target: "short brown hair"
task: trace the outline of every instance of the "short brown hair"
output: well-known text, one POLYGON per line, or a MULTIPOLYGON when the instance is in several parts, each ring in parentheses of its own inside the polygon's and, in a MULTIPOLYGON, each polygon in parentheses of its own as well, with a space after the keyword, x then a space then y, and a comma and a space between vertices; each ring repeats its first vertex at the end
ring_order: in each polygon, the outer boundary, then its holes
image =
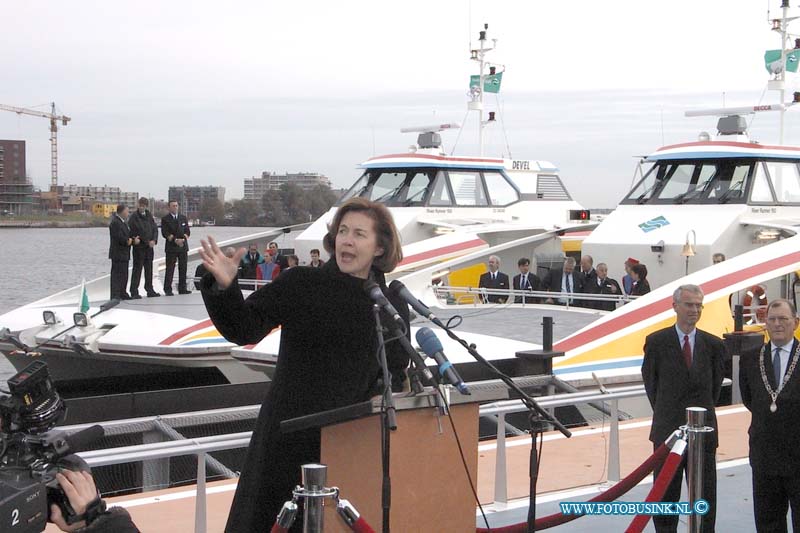
POLYGON ((145 197, 140 197, 138 201, 138 205, 143 206, 148 206, 149 204, 149 202, 147 198, 145 197))
POLYGON ((796 317, 797 313, 795 304, 790 300, 781 298, 781 299, 772 300, 769 304, 767 308, 767 312, 773 308, 783 305, 787 306, 790 310, 793 317, 796 317))
POLYGON ((403 258, 400 237, 391 214, 385 205, 359 197, 355 197, 348 200, 338 208, 334 218, 328 226, 328 231, 323 240, 323 245, 326 251, 333 256, 335 252, 335 241, 341 221, 348 212, 360 212, 368 216, 373 220, 377 237, 377 243, 384 251, 382 255, 376 257, 373 261, 373 267, 384 273, 391 272, 403 258))
POLYGON ((648 272, 647 267, 643 264, 639 263, 631 266, 631 270, 638 275, 641 281, 647 278, 648 272))

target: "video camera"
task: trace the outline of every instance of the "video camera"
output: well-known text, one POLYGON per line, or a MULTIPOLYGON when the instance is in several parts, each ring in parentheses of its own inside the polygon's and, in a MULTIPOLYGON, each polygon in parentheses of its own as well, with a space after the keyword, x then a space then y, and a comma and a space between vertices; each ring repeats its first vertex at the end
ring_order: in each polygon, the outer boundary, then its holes
POLYGON ((12 533, 39 533, 46 528, 50 503, 58 504, 68 525, 79 520, 54 475, 61 469, 88 470, 88 465, 73 454, 104 435, 102 426, 95 426, 68 436, 62 432, 51 432, 52 428, 62 421, 66 413, 66 405, 53 387, 46 362, 36 361, 8 380, 9 396, 0 395, 0 531, 12 533))

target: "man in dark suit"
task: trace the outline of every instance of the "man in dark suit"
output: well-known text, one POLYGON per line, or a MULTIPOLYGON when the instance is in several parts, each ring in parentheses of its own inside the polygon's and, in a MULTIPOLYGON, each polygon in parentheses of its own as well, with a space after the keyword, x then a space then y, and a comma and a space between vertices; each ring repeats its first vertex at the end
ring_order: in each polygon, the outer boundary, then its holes
POLYGON ((187 218, 182 214, 178 214, 178 202, 173 200, 169 202, 169 212, 161 220, 161 232, 165 240, 166 268, 164 282, 164 293, 168 296, 173 296, 172 283, 176 261, 179 267, 179 273, 178 290, 180 294, 190 294, 186 284, 188 256, 188 244, 187 240, 191 232, 187 218))
MULTIPOLYGON (((580 270, 579 275, 583 288, 581 292, 589 294, 594 294, 598 291, 597 282, 597 274, 593 264, 593 257, 589 255, 585 255, 581 257, 580 264, 580 270)), ((576 305, 588 308, 596 308, 596 301, 591 300, 576 301, 576 305)))
POLYGON ((131 277, 130 295, 133 300, 141 298, 138 293, 142 271, 144 270, 144 278, 145 289, 148 297, 157 297, 161 295, 154 290, 152 282, 154 248, 157 243, 158 233, 158 228, 150 212, 147 208, 149 203, 147 198, 141 197, 138 201, 138 209, 128 218, 128 225, 130 229, 130 235, 133 239, 133 269, 131 277))
MULTIPOLYGON (((706 425, 712 426, 716 430, 705 435, 705 452, 703 468, 704 480, 701 497, 709 503, 709 512, 701 518, 701 532, 713 532, 716 513, 716 469, 715 452, 718 443, 715 406, 720 394, 724 372, 725 347, 720 339, 695 327, 702 313, 703 292, 697 285, 681 285, 673 294, 673 306, 677 319, 675 325, 653 333, 646 338, 644 349, 644 359, 641 372, 647 395, 653 410, 650 438, 655 449, 659 447, 673 431, 686 423, 686 407, 702 407, 707 409, 706 425)), ((680 500, 682 472, 685 468, 685 456, 662 501, 675 502, 680 500)), ((656 532, 673 532, 677 530, 678 520, 676 516, 653 516, 656 532)), ((660 471, 660 467, 653 472, 656 479, 660 471)))
POLYGON ((752 413, 749 431, 749 455, 752 472, 753 499, 756 528, 758 532, 787 532, 787 511, 791 504, 793 531, 800 531, 800 422, 800 369, 796 369, 798 354, 798 341, 793 334, 800 324, 794 304, 790 300, 777 299, 768 304, 766 323, 770 341, 764 345, 757 357, 742 357, 739 376, 743 403, 752 413))
MULTIPOLYGON (((479 279, 479 288, 493 289, 496 290, 509 289, 509 279, 507 275, 499 271, 501 261, 498 256, 493 255, 489 257, 488 264, 489 271, 481 275, 479 279)), ((484 296, 484 303, 506 303, 508 296, 497 294, 489 294, 484 296)))
MULTIPOLYGON (((549 271, 543 282, 543 289, 550 292, 578 293, 583 291, 583 285, 579 273, 575 272, 576 260, 571 257, 567 257, 564 262, 562 269, 553 269, 549 271)), ((555 303, 561 305, 572 304, 576 301, 572 298, 561 297, 554 299, 548 298, 545 303, 555 303)))
POLYGON ((281 271, 285 271, 289 265, 287 256, 281 254, 277 242, 273 241, 268 244, 268 253, 273 256, 274 262, 279 266, 281 271))
MULTIPOLYGON (((243 280, 247 279, 252 280, 257 279, 257 275, 258 265, 264 263, 264 260, 258 251, 256 243, 250 243, 249 246, 248 253, 243 256, 240 263, 240 279, 243 280)), ((255 284, 249 283, 240 283, 241 288, 248 290, 257 290, 255 284)))
POLYGON ((133 241, 130 236, 129 228, 126 222, 128 215, 128 208, 123 203, 116 206, 116 212, 112 214, 111 221, 109 225, 110 243, 108 256, 112 263, 110 281, 110 299, 129 300, 130 296, 125 292, 128 278, 128 266, 130 259, 130 248, 133 241))
MULTIPOLYGON (((518 266, 520 273, 513 278, 513 287, 514 291, 541 291, 541 280, 534 274, 529 272, 530 266, 530 260, 527 258, 522 258, 518 260, 518 266)), ((526 295, 519 295, 514 297, 514 303, 538 303, 538 298, 526 295)))
MULTIPOLYGON (((622 293, 619 283, 615 280, 608 277, 608 266, 604 263, 599 263, 596 268, 597 277, 595 281, 595 289, 592 293, 606 295, 604 294, 620 296, 622 293)), ((608 300, 609 301, 594 301, 593 308, 600 310, 613 311, 616 307, 616 302, 608 300)), ((585 292, 588 292, 585 287, 585 292)))

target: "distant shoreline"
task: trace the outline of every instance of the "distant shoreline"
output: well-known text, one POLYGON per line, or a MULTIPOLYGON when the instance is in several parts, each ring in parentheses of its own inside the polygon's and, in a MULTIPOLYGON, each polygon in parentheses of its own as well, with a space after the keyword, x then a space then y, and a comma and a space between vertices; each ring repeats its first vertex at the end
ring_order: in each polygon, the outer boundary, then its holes
POLYGON ((43 221, 39 220, 33 221, 15 220, 13 221, 0 221, 0 229, 7 228, 11 229, 32 228, 80 228, 105 227, 108 223, 91 221, 43 221))

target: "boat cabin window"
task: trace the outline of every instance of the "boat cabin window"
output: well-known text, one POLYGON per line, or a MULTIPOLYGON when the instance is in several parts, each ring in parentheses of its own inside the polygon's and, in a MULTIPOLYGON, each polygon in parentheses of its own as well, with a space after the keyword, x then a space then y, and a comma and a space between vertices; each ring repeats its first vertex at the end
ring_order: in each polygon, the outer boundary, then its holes
POLYGON ((750 197, 751 202, 758 203, 774 203, 774 198, 768 178, 762 164, 758 164, 757 170, 750 197))
POLYGON ((339 204, 353 197, 361 197, 391 206, 403 207, 416 206, 486 206, 490 205, 505 206, 519 201, 519 193, 501 171, 457 170, 444 171, 435 168, 391 169, 368 169, 341 198, 339 204))
POLYGON ((450 171, 448 173, 457 206, 486 206, 488 203, 479 172, 475 171, 450 171))
POLYGON ((800 174, 798 174, 798 165, 792 162, 768 161, 766 163, 768 174, 772 184, 778 203, 800 203, 800 174))
POLYGON ((754 164, 750 161, 737 160, 665 161, 657 161, 621 203, 626 204, 636 203, 640 204, 651 203, 670 204, 697 203, 701 204, 740 203, 744 201, 746 186, 754 164))
POLYGON ((433 206, 451 206, 453 203, 447 183, 447 180, 443 172, 438 172, 430 197, 428 201, 428 205, 433 206))
POLYGON ((505 206, 513 203, 519 200, 519 195, 516 189, 507 181, 503 175, 498 172, 484 172, 485 185, 491 200, 491 204, 495 206, 505 206))
POLYGON ((426 194, 436 175, 436 170, 405 169, 392 169, 390 170, 369 170, 362 175, 340 200, 340 204, 351 197, 362 197, 374 201, 380 202, 390 206, 419 206, 424 205, 426 194))

